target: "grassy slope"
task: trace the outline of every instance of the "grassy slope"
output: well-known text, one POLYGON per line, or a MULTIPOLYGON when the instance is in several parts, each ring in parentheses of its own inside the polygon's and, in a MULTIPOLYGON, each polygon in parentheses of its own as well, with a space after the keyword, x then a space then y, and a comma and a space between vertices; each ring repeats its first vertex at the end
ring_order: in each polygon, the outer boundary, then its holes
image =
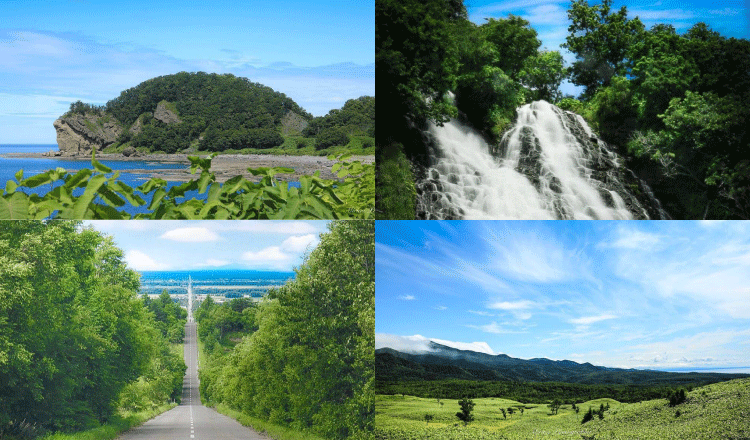
POLYGON ((610 399, 599 399, 580 404, 581 410, 577 416, 569 405, 564 405, 556 416, 551 416, 546 405, 523 405, 514 401, 495 398, 475 399, 474 422, 466 427, 460 425, 454 414, 460 410, 456 400, 444 400, 440 406, 435 399, 393 396, 376 396, 376 439, 387 440, 431 439, 435 440, 494 439, 578 439, 592 436, 597 439, 643 439, 733 439, 750 438, 750 379, 741 379, 697 388, 690 392, 686 402, 674 408, 669 408, 665 399, 629 404, 622 404, 610 399), (596 419, 583 425, 579 422, 589 406, 597 410, 600 404, 609 402, 610 407, 603 420, 596 419), (504 420, 499 408, 526 407, 523 416, 516 414, 504 420), (434 420, 427 425, 424 420, 424 414, 433 414, 434 420), (681 414, 676 417, 677 409, 681 414))

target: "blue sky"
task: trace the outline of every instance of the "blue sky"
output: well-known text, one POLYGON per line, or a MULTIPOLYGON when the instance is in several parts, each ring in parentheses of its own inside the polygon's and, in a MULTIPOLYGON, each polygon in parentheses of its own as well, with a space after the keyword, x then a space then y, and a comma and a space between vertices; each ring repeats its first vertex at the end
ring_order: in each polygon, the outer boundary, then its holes
MULTIPOLYGON (((750 12, 747 8, 747 0, 724 0, 720 1, 698 0, 646 0, 630 1, 614 0, 612 10, 619 10, 622 6, 626 6, 631 19, 638 16, 648 30, 655 24, 663 23, 672 24, 678 33, 683 33, 696 23, 702 21, 706 23, 714 30, 727 37, 746 38, 750 36, 750 12)), ((561 51, 569 66, 575 59, 574 55, 560 47, 568 34, 567 28, 570 24, 567 17, 567 10, 570 4, 570 0, 509 0, 505 1, 487 0, 465 0, 470 20, 478 24, 484 23, 486 18, 505 18, 509 13, 525 18, 538 33, 544 49, 561 51)), ((583 89, 565 82, 561 91, 577 96, 583 89)), ((589 0, 589 5, 600 4, 598 0, 589 0)))
POLYGON ((282 0, 271 2, 229 0, 203 1, 183 0, 152 1, 132 0, 114 3, 97 0, 52 0, 41 2, 6 0, 0 4, 0 143, 56 143, 52 122, 76 100, 99 104, 118 96, 120 92, 152 77, 184 71, 202 71, 235 74, 269 86, 288 95, 309 112, 319 116, 334 108, 340 108, 346 100, 375 93, 374 64, 374 0, 282 0))
POLYGON ((750 370, 750 222, 682 222, 486 221, 380 221, 376 229, 376 346, 407 350, 422 350, 430 339, 459 348, 523 358, 547 357, 624 368, 681 369, 743 367, 750 370))
POLYGON ((327 221, 131 221, 87 221, 83 223, 114 238, 115 243, 123 252, 130 268, 142 271, 190 270, 213 269, 240 269, 290 271, 301 264, 305 254, 319 244, 319 234, 327 231, 327 221))

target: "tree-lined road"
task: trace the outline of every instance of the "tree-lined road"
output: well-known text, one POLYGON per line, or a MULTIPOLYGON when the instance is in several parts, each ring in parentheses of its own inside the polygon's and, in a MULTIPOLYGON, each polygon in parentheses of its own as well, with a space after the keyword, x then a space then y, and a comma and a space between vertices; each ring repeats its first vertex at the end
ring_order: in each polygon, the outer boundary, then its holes
POLYGON ((265 440, 270 438, 262 435, 230 418, 202 405, 200 401, 197 371, 197 346, 196 323, 189 319, 185 331, 184 355, 187 368, 183 384, 182 404, 131 430, 119 437, 119 440, 265 440))

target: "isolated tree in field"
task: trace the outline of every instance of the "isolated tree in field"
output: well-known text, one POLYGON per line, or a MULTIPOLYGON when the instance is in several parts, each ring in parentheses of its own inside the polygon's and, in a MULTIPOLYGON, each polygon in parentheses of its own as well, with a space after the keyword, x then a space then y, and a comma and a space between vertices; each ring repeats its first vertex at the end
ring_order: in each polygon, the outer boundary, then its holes
POLYGON ((424 418, 426 422, 426 424, 429 424, 429 421, 433 420, 433 415, 429 414, 425 414, 424 418))
POLYGON ((587 413, 585 413, 582 419, 581 423, 584 424, 589 421, 593 419, 594 413, 594 412, 590 406, 589 409, 587 413))
POLYGON ((686 396, 685 389, 680 389, 670 394, 669 399, 669 407, 673 407, 682 403, 686 400, 686 396))
POLYGON ((511 407, 510 406, 507 410, 508 414, 512 417, 513 413, 514 413, 514 409, 511 407))
POLYGON ((523 416, 524 411, 524 407, 520 407, 519 409, 521 413, 521 416, 523 416))
POLYGON ((456 413, 456 417, 457 417, 464 422, 464 426, 475 419, 471 413, 475 405, 474 401, 464 398, 458 402, 460 407, 461 407, 461 411, 456 413))
POLYGON ((548 406, 553 415, 557 414, 559 409, 562 404, 561 400, 556 399, 548 405, 548 406))
POLYGON ((507 419, 506 413, 506 409, 502 408, 501 407, 501 412, 503 415, 504 419, 507 419))

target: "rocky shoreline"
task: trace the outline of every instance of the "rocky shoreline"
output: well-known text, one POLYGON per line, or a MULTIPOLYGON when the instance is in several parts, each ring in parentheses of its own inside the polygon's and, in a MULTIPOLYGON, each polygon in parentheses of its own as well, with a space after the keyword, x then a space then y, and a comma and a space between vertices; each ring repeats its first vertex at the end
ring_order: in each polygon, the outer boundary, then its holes
MULTIPOLYGON (((260 178, 247 172, 247 168, 274 167, 288 167, 294 169, 294 173, 277 175, 277 180, 292 181, 298 180, 300 176, 313 174, 319 170, 322 178, 331 179, 335 177, 330 170, 335 161, 329 160, 323 156, 308 156, 264 155, 220 154, 213 159, 211 169, 215 174, 218 181, 223 182, 237 175, 241 175, 249 180, 258 181, 260 178)), ((126 156, 122 154, 110 153, 97 153, 96 160, 117 161, 143 161, 176 164, 185 164, 185 169, 128 169, 128 173, 143 175, 146 178, 159 178, 169 181, 182 182, 197 178, 197 174, 190 174, 190 162, 187 154, 150 154, 135 156, 126 156)), ((54 157, 72 160, 91 161, 91 155, 85 155, 59 156, 51 153, 6 153, 2 157, 29 158, 47 158, 54 157)), ((351 160, 359 160, 363 163, 368 164, 374 163, 374 156, 353 156, 351 160)))

